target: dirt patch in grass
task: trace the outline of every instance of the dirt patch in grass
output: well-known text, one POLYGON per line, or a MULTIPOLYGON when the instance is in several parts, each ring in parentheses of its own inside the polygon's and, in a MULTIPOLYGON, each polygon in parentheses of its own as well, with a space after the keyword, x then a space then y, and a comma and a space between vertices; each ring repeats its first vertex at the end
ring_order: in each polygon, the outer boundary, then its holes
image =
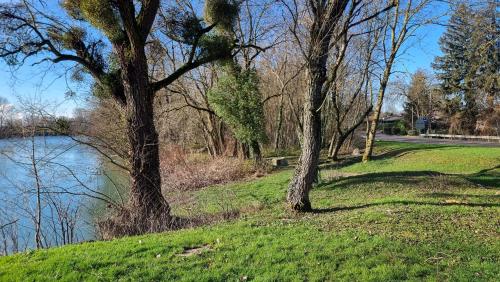
POLYGON ((210 245, 202 245, 202 246, 186 248, 184 248, 184 250, 181 254, 177 255, 183 257, 188 257, 201 254, 204 252, 213 250, 210 245))

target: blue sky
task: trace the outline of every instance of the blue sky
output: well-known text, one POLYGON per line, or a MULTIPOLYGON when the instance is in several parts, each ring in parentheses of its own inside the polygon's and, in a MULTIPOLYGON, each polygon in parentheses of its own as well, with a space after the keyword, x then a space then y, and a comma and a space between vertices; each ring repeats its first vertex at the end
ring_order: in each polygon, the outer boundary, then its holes
MULTIPOLYGON (((68 90, 72 90, 81 95, 89 91, 86 89, 82 89, 65 77, 65 69, 70 65, 57 65, 46 63, 42 64, 43 67, 31 67, 31 64, 41 59, 40 57, 29 61, 25 65, 15 70, 12 69, 0 58, 0 96, 5 98, 14 105, 18 105, 20 99, 24 100, 37 101, 43 105, 49 107, 48 111, 57 115, 71 116, 75 108, 84 106, 83 101, 79 101, 81 97, 66 99, 65 94, 68 90)), ((48 9, 54 11, 59 11, 59 1, 46 1, 48 9)), ((4 3, 17 2, 11 0, 0 0, 0 4, 4 3)))
POLYGON ((415 72, 418 68, 426 69, 430 71, 432 70, 431 65, 437 55, 441 55, 438 42, 440 37, 445 30, 445 27, 436 25, 427 26, 419 30, 414 39, 408 42, 411 47, 399 58, 397 69, 401 71, 407 71, 411 73, 415 72))
POLYGON ((50 106, 50 112, 58 115, 71 116, 75 108, 84 106, 82 99, 76 98, 66 98, 65 93, 70 89, 80 94, 88 92, 83 89, 78 90, 76 85, 70 82, 68 87, 67 79, 62 75, 61 70, 59 66, 55 66, 46 73, 42 73, 39 69, 34 69, 29 66, 25 66, 18 70, 13 71, 2 61, 0 64, 0 95, 8 100, 12 104, 17 105, 20 99, 35 101, 39 101, 44 105, 50 106))
MULTIPOLYGON (((55 65, 47 72, 43 72, 38 68, 33 68, 28 65, 24 66, 13 72, 10 69, 4 62, 0 60, 0 96, 7 98, 10 103, 17 104, 19 97, 42 100, 45 104, 51 104, 57 115, 61 115, 70 116, 76 107, 85 107, 84 98, 89 89, 71 83, 64 75, 64 66, 55 65), (67 99, 65 93, 70 89, 80 95, 78 99, 67 99)), ((440 54, 438 40, 445 28, 438 25, 429 25, 421 28, 415 36, 408 40, 406 52, 399 59, 396 67, 397 71, 412 72, 420 68, 430 70, 435 56, 440 54)), ((6 1, 0 0, 1 3, 6 1)))

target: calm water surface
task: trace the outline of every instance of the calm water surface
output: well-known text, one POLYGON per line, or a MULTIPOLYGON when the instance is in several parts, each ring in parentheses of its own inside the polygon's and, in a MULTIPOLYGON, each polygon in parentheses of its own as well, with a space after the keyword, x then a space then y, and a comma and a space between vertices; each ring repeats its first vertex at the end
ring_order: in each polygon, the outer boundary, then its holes
POLYGON ((60 245, 69 241, 74 242, 94 239, 96 235, 94 227, 96 214, 106 206, 103 202, 92 197, 102 193, 114 200, 119 201, 118 193, 123 190, 124 184, 111 169, 103 170, 105 166, 97 153, 90 148, 79 144, 68 137, 55 136, 22 139, 18 138, 0 140, 0 240, 3 248, 7 247, 11 251, 29 249, 35 246, 35 218, 37 203, 37 183, 33 166, 34 159, 39 177, 42 218, 41 222, 44 245, 51 246, 60 245), (6 227, 1 227, 10 222, 16 222, 6 227))

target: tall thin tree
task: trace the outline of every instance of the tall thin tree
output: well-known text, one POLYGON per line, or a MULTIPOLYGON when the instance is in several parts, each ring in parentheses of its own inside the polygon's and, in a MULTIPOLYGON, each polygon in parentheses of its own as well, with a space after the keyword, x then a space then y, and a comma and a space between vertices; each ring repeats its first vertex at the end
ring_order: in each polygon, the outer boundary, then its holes
POLYGON ((369 125, 366 143, 366 147, 363 156, 363 163, 371 160, 378 123, 381 115, 384 98, 391 75, 393 72, 393 67, 398 55, 407 39, 417 31, 421 27, 426 24, 432 23, 434 19, 429 17, 422 17, 422 14, 427 11, 432 0, 416 0, 400 1, 398 0, 392 14, 387 14, 386 21, 386 26, 383 34, 382 45, 384 68, 383 72, 379 81, 379 87, 377 101, 369 125))

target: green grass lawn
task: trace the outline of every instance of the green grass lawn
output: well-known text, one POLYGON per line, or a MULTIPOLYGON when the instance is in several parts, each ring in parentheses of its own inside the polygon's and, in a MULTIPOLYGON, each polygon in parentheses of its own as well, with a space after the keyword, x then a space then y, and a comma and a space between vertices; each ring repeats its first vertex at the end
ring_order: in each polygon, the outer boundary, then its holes
POLYGON ((212 187, 191 193, 189 201, 173 208, 176 214, 214 213, 236 209, 241 212, 238 218, 204 227, 100 242, 87 243, 24 253, 0 258, 0 281, 80 281, 126 280, 139 281, 179 280, 193 281, 248 280, 263 281, 276 280, 281 281, 366 280, 377 281, 412 280, 449 281, 500 281, 500 148, 487 148, 426 145, 379 142, 375 160, 365 165, 351 160, 333 164, 324 164, 321 173, 321 181, 310 194, 315 213, 295 214, 286 210, 284 202, 285 192, 292 170, 286 170, 252 181, 212 187))

